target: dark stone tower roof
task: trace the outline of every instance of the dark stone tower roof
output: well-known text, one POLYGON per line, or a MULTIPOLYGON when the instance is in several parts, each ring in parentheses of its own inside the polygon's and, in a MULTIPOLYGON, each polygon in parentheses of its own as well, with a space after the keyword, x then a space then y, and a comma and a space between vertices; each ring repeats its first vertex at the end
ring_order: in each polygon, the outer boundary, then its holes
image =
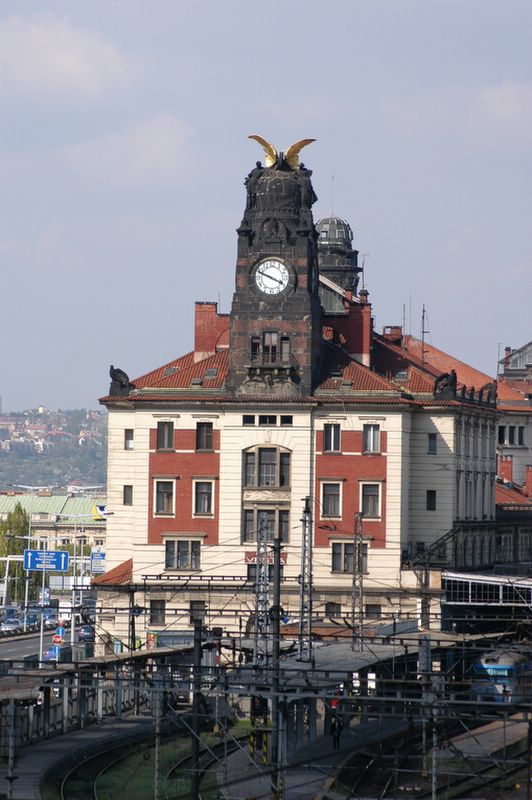
MULTIPOLYGON (((331 216, 319 220, 316 224, 319 269, 321 274, 329 278, 346 290, 357 293, 359 274, 361 270, 357 264, 358 251, 353 249, 352 243, 353 239, 353 233, 349 224, 344 220, 336 216, 331 216)), ((321 297, 325 310, 331 310, 327 306, 326 298, 321 297)))

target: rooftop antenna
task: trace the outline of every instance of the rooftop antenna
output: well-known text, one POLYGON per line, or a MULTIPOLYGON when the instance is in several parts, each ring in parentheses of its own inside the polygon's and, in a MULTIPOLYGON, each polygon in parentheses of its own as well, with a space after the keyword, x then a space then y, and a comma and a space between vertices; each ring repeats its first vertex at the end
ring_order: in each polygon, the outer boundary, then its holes
POLYGON ((403 303, 402 308, 402 333, 401 342, 403 347, 405 346, 404 341, 405 343, 404 337, 406 334, 406 304, 403 303))
POLYGON ((424 366, 425 348, 425 334, 430 333, 429 329, 425 327, 428 322, 428 316, 426 311, 425 304, 423 304, 422 311, 421 339, 422 339, 421 357, 422 367, 424 366))
POLYGON ((334 204, 335 182, 335 178, 333 174, 331 177, 331 216, 334 216, 334 204))
POLYGON ((369 257, 369 252, 367 253, 363 253, 361 254, 362 262, 362 271, 361 275, 362 279, 362 289, 365 289, 365 273, 366 257, 369 257))
MULTIPOLYGON (((498 378, 500 373, 500 366, 501 352, 502 342, 498 342, 500 343, 497 343, 497 364, 496 368, 495 377, 498 378)), ((503 371, 504 373, 504 368, 503 371)))

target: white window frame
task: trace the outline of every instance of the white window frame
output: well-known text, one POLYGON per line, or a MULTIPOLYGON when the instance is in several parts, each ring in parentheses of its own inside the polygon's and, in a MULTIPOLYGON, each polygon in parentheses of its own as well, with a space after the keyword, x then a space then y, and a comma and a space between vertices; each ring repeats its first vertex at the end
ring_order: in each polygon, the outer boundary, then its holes
POLYGON ((124 450, 130 451, 134 449, 134 429, 130 428, 124 428, 124 450), (130 434, 130 436, 127 435, 130 434))
POLYGON ((343 481, 335 479, 320 479, 320 519, 342 519, 343 501, 343 481), (325 485, 338 485, 338 499, 339 510, 337 515, 325 514, 324 497, 324 489, 325 485))
POLYGON ((202 550, 203 540, 193 535, 181 535, 183 536, 168 535, 164 537, 164 544, 165 548, 164 559, 165 571, 174 572, 201 572, 202 550), (197 543, 199 546, 198 558, 199 562, 198 566, 181 567, 177 566, 167 566, 167 544, 170 542, 174 543, 175 551, 175 559, 177 563, 178 545, 186 542, 189 554, 189 563, 192 564, 192 545, 197 543))
POLYGON ((378 521, 382 519, 382 482, 374 480, 366 480, 359 483, 359 507, 363 515, 363 521, 378 521), (368 516, 364 514, 363 506, 364 492, 364 486, 378 486, 378 514, 375 516, 368 516))
POLYGON ((363 424, 363 453, 381 453, 381 426, 377 423, 368 422, 363 424))
POLYGON ((339 422, 325 422, 323 429, 323 452, 341 452, 341 427, 339 422))
MULTIPOLYGON (((345 552, 348 547, 351 551, 349 558, 352 560, 354 568, 355 554, 355 545, 353 541, 343 540, 332 540, 330 543, 330 568, 331 574, 340 575, 353 575, 353 568, 344 568, 346 563, 346 557, 345 552), (340 547, 342 568, 340 569, 334 569, 334 549, 340 547)), ((361 543, 362 574, 368 574, 369 570, 369 545, 366 543, 361 543)))
POLYGON ((192 517, 213 518, 215 513, 215 482, 213 478, 207 477, 197 477, 192 479, 192 517), (196 488, 199 483, 210 484, 210 511, 206 512, 198 511, 196 505, 196 488))
MULTIPOLYGON (((176 428, 174 420, 165 420, 157 420, 156 429, 156 438, 155 447, 156 451, 161 452, 170 452, 174 450, 174 440, 176 428), (159 434, 162 425, 167 426, 171 426, 171 433, 169 446, 159 446, 159 434)), ((167 438, 166 433, 164 438, 167 438)))
POLYGON ((438 437, 436 432, 427 432, 427 454, 433 455, 437 455, 438 449, 438 437))
POLYGON ((176 505, 176 482, 175 478, 166 477, 158 477, 153 479, 153 517, 175 517, 176 505), (157 511, 157 483, 172 483, 172 510, 169 512, 161 511, 157 511))
POLYGON ((253 506, 247 505, 244 506, 242 515, 241 540, 243 544, 256 543, 258 525, 261 512, 270 512, 274 514, 274 523, 272 535, 267 537, 267 541, 273 541, 278 536, 284 544, 288 543, 290 536, 290 510, 289 506, 283 506, 260 504, 261 505, 254 504, 253 506), (246 531, 246 514, 253 514, 252 531, 246 531), (287 528, 283 537, 282 530, 281 519, 286 519, 287 528), (282 514, 287 515, 282 518, 282 514))

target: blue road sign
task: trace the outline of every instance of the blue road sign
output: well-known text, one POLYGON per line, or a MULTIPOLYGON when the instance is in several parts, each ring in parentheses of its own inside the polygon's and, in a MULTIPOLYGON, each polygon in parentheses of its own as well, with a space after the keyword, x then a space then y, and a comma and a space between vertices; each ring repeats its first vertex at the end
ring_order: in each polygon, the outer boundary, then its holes
POLYGON ((44 661, 51 660, 58 660, 60 655, 60 651, 61 649, 59 645, 53 645, 45 651, 43 658, 44 661))
POLYGON ((105 562, 106 554, 103 552, 94 551, 91 553, 90 568, 91 573, 101 573, 105 572, 105 562))
POLYGON ((58 626, 55 631, 55 634, 59 636, 64 637, 65 635, 65 628, 61 626, 58 626))
POLYGON ((69 566, 69 555, 68 551, 62 551, 30 550, 26 549, 24 552, 24 569, 28 571, 67 571, 69 566))

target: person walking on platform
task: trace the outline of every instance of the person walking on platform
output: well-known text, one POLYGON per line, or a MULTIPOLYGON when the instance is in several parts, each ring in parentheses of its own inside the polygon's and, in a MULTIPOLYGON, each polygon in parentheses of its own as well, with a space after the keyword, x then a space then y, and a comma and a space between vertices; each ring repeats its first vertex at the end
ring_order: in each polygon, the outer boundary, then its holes
POLYGON ((331 719, 330 731, 333 741, 333 750, 339 750, 340 746, 340 738, 342 727, 341 721, 339 719, 335 714, 331 719))

